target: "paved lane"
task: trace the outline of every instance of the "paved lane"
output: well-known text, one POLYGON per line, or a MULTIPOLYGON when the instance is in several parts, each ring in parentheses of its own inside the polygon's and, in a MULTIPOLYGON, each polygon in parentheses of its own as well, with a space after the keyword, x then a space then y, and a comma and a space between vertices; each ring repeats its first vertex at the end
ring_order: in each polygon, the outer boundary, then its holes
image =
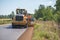
POLYGON ((9 25, 0 25, 0 40, 17 40, 24 32, 27 28, 21 28, 17 29, 19 28, 15 29, 17 28, 13 29, 11 25, 12 24, 7 24, 9 25))

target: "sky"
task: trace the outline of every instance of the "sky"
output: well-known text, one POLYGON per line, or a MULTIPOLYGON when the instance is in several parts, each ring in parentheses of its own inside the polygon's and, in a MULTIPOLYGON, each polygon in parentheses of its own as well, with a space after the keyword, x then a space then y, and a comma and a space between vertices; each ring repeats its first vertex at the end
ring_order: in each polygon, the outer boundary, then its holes
POLYGON ((14 11, 15 15, 17 13, 15 12, 17 8, 25 9, 29 12, 27 13, 34 13, 34 10, 37 9, 38 9, 39 5, 42 4, 46 6, 50 6, 54 7, 55 3, 56 5, 56 0, 0 0, 0 15, 8 15, 12 13, 10 12, 14 11))

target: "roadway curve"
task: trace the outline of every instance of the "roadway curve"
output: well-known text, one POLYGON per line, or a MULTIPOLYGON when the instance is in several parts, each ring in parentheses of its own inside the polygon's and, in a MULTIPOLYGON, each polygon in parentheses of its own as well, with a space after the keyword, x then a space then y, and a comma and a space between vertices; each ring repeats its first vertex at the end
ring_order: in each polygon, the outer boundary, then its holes
POLYGON ((7 24, 5 25, 0 25, 0 40, 16 40, 25 32, 27 28, 18 28, 20 29, 16 28, 18 29, 13 29, 11 25, 12 24, 7 24))

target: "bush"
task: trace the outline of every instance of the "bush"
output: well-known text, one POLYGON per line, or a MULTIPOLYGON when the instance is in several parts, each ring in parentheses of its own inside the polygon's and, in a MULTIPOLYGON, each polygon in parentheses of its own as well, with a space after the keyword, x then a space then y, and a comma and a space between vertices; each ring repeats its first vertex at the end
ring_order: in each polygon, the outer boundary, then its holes
POLYGON ((57 28, 52 26, 53 27, 49 26, 47 26, 49 25, 45 23, 45 24, 44 26, 42 22, 42 25, 40 21, 40 23, 37 24, 37 22, 34 28, 33 40, 59 40, 59 36, 57 32, 59 31, 55 31, 59 29, 55 29, 57 28))
POLYGON ((43 18, 39 18, 38 20, 43 21, 43 18))
POLYGON ((0 19, 0 24, 4 24, 11 23, 11 20, 6 19, 8 20, 2 19, 0 19))

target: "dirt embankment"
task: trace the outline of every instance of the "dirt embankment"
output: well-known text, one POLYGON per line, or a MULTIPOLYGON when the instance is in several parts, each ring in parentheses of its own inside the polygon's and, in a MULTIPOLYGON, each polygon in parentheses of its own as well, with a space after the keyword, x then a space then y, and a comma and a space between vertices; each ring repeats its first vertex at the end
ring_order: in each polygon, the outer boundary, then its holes
POLYGON ((32 40, 32 36, 34 27, 28 27, 26 31, 17 39, 19 40, 32 40))

